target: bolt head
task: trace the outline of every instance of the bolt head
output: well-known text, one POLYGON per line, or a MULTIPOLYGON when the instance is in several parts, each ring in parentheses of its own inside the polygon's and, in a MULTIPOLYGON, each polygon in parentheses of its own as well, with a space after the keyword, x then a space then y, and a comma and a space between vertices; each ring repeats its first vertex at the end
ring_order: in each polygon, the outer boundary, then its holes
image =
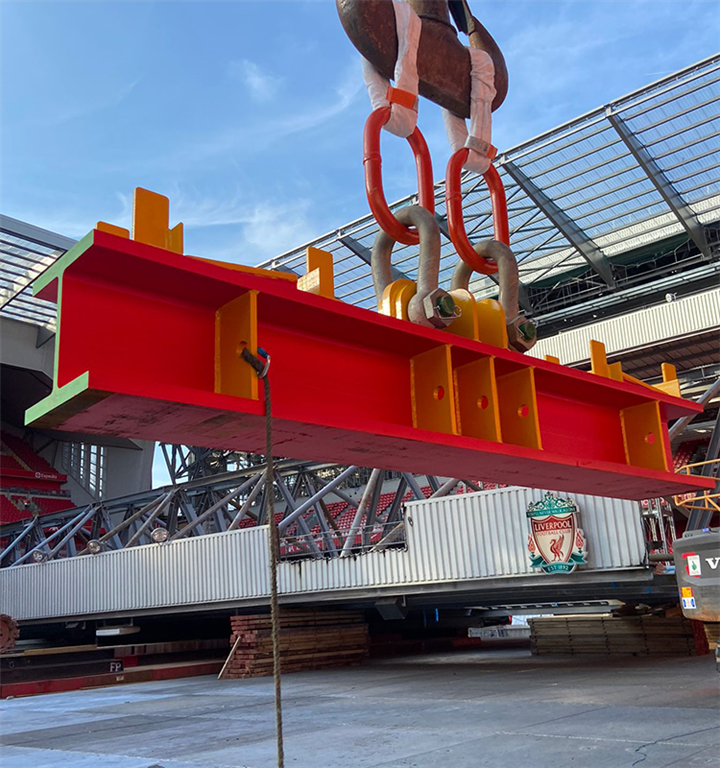
POLYGON ((456 307, 453 297, 449 295, 443 295, 436 299, 436 307, 439 314, 443 317, 454 317, 455 313, 456 307))
POLYGON ((527 320, 521 323, 518 327, 518 329, 523 338, 528 341, 532 341, 536 339, 537 335, 537 329, 532 321, 527 320))

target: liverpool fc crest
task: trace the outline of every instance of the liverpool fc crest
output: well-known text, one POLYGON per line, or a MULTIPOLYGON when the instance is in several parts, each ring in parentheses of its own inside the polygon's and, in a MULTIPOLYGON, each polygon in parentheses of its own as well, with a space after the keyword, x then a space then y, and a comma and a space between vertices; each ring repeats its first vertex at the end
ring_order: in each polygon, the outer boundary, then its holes
POLYGON ((570 498, 561 498, 548 492, 543 500, 528 505, 527 516, 530 521, 530 534, 528 538, 528 547, 532 567, 540 567, 545 573, 572 572, 577 565, 586 563, 585 535, 577 524, 577 506, 570 498))

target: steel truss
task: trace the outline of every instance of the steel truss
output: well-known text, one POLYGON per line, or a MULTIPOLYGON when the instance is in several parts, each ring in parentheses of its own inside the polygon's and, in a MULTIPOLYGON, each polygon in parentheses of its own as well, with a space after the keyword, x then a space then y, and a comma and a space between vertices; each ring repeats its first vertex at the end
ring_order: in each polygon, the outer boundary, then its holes
MULTIPOLYGON (((0 526, 0 567, 13 567, 24 564, 94 554, 215 533, 220 533, 265 524, 266 468, 261 457, 251 457, 261 463, 228 473, 216 474, 162 488, 0 526)), ((281 556, 286 558, 347 556, 404 544, 404 501, 424 498, 423 485, 433 497, 482 488, 475 482, 357 468, 279 459, 274 466, 273 500, 281 537, 281 556)), ((166 456, 175 456, 187 472, 186 457, 192 450, 163 445, 166 456)), ((207 457, 204 448, 194 455, 207 457)))

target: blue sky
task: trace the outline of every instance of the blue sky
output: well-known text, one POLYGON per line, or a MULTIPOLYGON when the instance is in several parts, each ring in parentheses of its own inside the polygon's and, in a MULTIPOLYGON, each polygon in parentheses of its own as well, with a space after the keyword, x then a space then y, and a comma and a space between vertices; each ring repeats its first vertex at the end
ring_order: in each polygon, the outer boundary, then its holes
MULTIPOLYGON (((74 237, 80 237, 99 219, 128 225, 132 188, 143 186, 170 196, 172 221, 185 221, 187 253, 254 264, 368 212, 362 181, 361 129, 369 109, 356 54, 341 28, 332 0, 241 2, 25 2, 2 1, 1 212, 74 237)), ((574 0, 567 2, 473 0, 472 7, 504 49, 510 73, 510 96, 495 116, 494 143, 502 150, 716 51, 720 37, 720 4, 715 0, 574 0)), ((412 191, 415 178, 410 152, 402 141, 389 136, 384 143, 387 195, 392 200, 412 191)), ((448 152, 438 108, 423 101, 419 120, 434 154, 436 176, 442 176, 448 152)))
MULTIPOLYGON (((341 28, 332 0, 240 2, 38 2, 1 2, 0 212, 73 237, 82 237, 99 219, 129 226, 132 189, 140 185, 171 197, 171 222, 184 221, 186 253, 253 265, 367 213, 362 174, 361 131, 369 110, 357 55, 341 28)), ((715 0, 573 0, 567 1, 471 0, 472 8, 503 48, 510 72, 509 98, 494 117, 494 143, 503 150, 715 52, 720 38, 720 4, 715 0)), ((414 167, 406 143, 390 136, 383 141, 386 194, 391 201, 415 190, 414 167)), ((419 121, 433 154, 436 178, 441 177, 449 154, 438 107, 423 101, 419 121)), ((155 484, 167 482, 162 461, 155 461, 155 484)))

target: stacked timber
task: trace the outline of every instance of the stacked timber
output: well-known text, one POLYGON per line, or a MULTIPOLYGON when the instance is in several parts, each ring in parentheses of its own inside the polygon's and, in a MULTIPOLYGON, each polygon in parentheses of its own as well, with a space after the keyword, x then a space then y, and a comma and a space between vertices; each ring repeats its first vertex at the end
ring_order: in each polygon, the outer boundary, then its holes
MULTIPOLYGON (((281 669, 283 673, 307 670, 333 666, 358 664, 368 655, 369 649, 368 627, 362 612, 280 609, 280 647, 281 669)), ((266 613, 231 617, 231 653, 221 673, 220 678, 243 678, 269 675, 273 674, 273 654, 270 616, 266 613)))
POLYGON ((703 627, 710 650, 713 651, 720 645, 720 622, 705 622, 703 627))
POLYGON ((689 620, 681 616, 671 618, 648 615, 635 616, 581 615, 530 619, 531 633, 531 646, 533 654, 581 654, 628 655, 696 655, 696 648, 692 625, 689 620))

